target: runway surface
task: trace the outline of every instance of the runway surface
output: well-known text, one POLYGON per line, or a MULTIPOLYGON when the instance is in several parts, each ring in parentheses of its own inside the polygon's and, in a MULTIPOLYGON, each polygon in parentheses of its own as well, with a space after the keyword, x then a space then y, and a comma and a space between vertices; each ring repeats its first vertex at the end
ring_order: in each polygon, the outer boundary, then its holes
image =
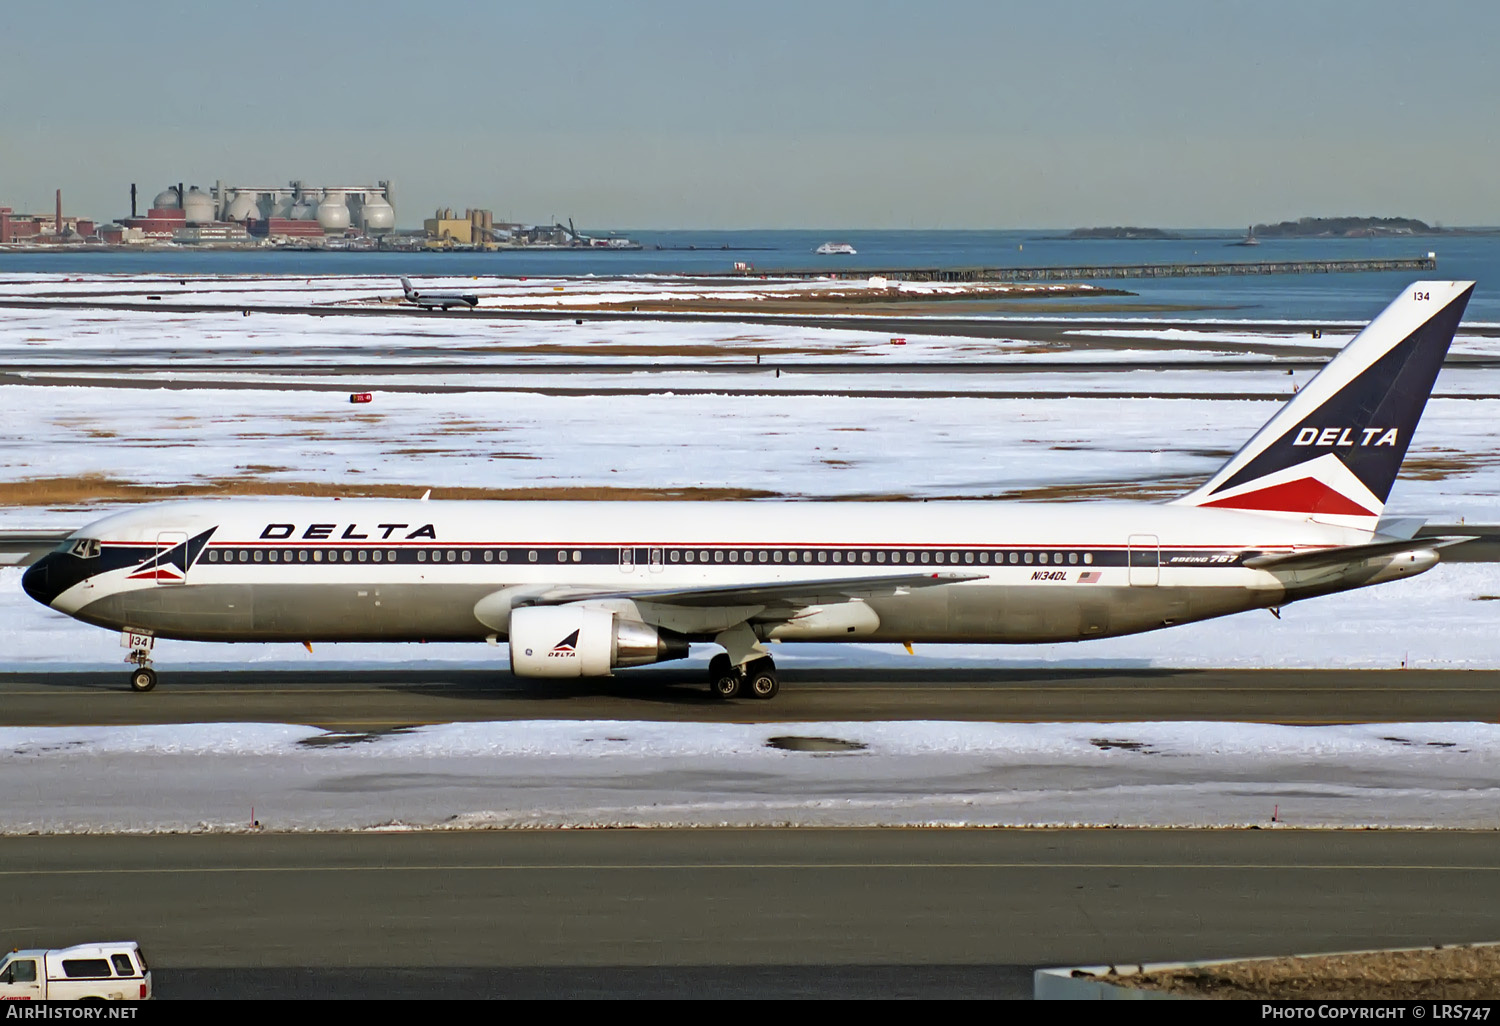
POLYGON ((1493 833, 1435 832, 864 830, 706 830, 586 831, 342 836, 306 835, 8 838, 0 848, 0 877, 8 894, 7 943, 29 947, 114 938, 139 939, 157 974, 159 996, 533 997, 538 996, 1026 996, 1031 967, 1470 942, 1500 938, 1500 866, 1493 833))
POLYGON ((479 720, 556 719, 770 722, 859 720, 1076 721, 1212 720, 1307 724, 1374 722, 1500 721, 1500 671, 988 669, 783 669, 783 688, 776 700, 720 702, 709 695, 699 667, 634 669, 605 680, 546 682, 518 680, 504 670, 458 669, 282 671, 191 671, 162 666, 160 687, 149 695, 129 692, 124 668, 112 672, 0 673, 0 703, 6 726, 53 726, 210 722, 283 722, 334 728, 364 728, 479 720))

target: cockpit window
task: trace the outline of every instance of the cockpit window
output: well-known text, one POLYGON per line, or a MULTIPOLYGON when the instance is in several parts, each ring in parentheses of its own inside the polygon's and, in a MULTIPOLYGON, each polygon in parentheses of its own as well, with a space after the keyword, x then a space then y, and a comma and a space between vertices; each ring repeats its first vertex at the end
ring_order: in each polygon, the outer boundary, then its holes
POLYGON ((100 553, 100 542, 96 539, 80 538, 73 541, 68 551, 76 557, 88 559, 97 558, 100 553))

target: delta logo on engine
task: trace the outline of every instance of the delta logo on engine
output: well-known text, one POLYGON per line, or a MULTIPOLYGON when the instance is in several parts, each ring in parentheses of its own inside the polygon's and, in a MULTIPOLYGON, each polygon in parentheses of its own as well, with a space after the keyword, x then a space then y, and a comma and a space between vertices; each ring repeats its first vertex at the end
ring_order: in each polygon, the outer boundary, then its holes
POLYGON ((572 658, 577 656, 577 645, 579 637, 579 630, 575 630, 561 641, 548 652, 548 658, 572 658))

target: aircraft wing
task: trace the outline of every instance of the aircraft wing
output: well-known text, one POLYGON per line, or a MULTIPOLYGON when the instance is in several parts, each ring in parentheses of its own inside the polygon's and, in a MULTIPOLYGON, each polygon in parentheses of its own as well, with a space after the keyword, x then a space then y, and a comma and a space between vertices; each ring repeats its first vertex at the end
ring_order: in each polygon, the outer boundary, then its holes
POLYGON ((1475 540, 1472 536, 1450 536, 1395 539, 1352 546, 1344 546, 1289 553, 1268 554, 1247 559, 1243 565, 1250 568, 1272 571, 1303 571, 1354 564, 1368 559, 1422 550, 1434 550, 1475 540))
POLYGON ((987 575, 971 572, 931 572, 881 575, 827 580, 812 580, 715 587, 644 590, 593 591, 577 590, 553 591, 530 600, 533 605, 558 605, 577 601, 621 598, 672 605, 700 607, 761 605, 812 605, 843 601, 857 597, 894 593, 900 590, 938 586, 980 579, 987 575))
POLYGON ((29 566, 74 533, 76 528, 48 531, 0 531, 0 567, 11 566, 29 566))

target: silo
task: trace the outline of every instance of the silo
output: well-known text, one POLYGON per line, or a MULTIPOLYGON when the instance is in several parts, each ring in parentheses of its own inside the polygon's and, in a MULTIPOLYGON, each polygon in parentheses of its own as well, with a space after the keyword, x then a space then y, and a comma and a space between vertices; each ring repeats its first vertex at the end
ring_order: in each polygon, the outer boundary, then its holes
POLYGON ((331 189, 316 209, 316 219, 325 232, 332 234, 344 232, 350 225, 350 215, 346 200, 341 192, 331 189))
POLYGON ((152 202, 152 209, 178 209, 180 205, 178 195, 175 188, 169 187, 156 195, 152 202))
POLYGON ((366 193, 361 209, 361 221, 364 231, 368 234, 377 234, 391 231, 394 227, 394 210, 384 197, 376 193, 366 193))
POLYGON ((194 186, 189 190, 184 199, 183 206, 186 221, 190 224, 201 224, 213 222, 215 218, 215 204, 213 198, 207 193, 194 186))
POLYGON ((228 203, 225 213, 225 219, 229 221, 242 222, 254 218, 259 219, 259 209, 258 198, 255 193, 247 191, 236 191, 228 203))

